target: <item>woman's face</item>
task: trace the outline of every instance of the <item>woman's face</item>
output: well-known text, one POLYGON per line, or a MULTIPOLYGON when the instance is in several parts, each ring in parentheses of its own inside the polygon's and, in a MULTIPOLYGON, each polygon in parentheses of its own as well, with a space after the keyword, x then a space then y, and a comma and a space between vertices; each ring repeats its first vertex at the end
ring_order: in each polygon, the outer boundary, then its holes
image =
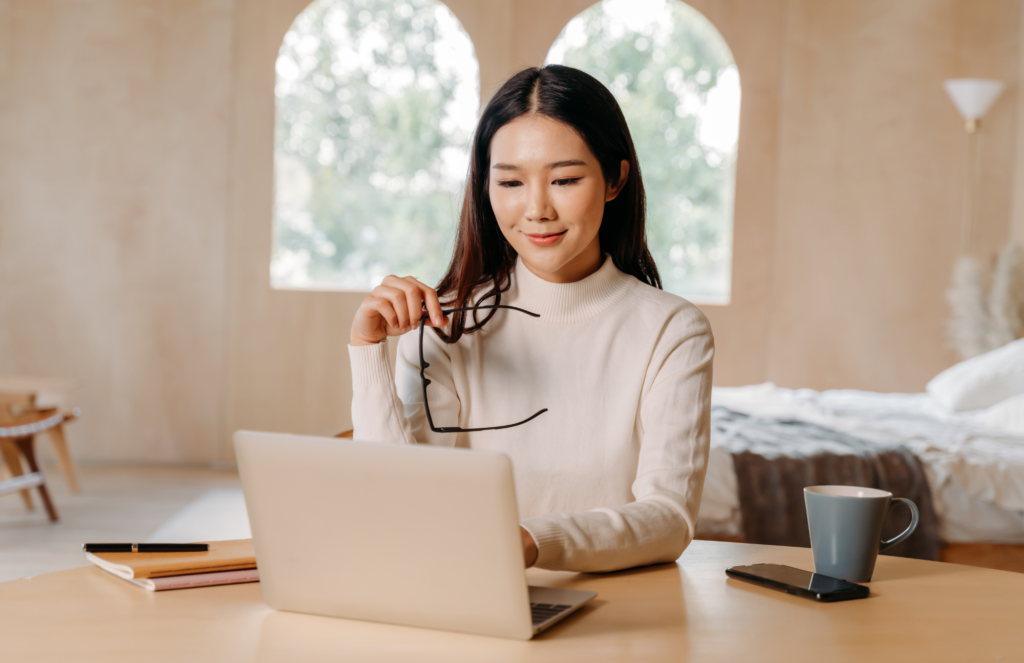
POLYGON ((562 283, 577 281, 593 273, 601 266, 602 256, 598 235, 606 202, 616 198, 628 173, 628 161, 622 161, 619 183, 606 183, 598 161, 582 138, 567 125, 539 113, 518 118, 499 129, 492 139, 488 188, 491 204, 501 231, 532 273, 547 281, 562 283))

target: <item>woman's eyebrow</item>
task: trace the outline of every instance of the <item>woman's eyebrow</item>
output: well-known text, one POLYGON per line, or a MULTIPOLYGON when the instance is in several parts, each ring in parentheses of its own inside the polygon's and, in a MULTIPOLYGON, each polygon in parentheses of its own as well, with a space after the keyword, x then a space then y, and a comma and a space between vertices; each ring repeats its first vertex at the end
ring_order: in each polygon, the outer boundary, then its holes
POLYGON ((549 169, 572 166, 582 166, 586 165, 586 161, 575 159, 568 160, 558 161, 548 165, 549 169))
MULTIPOLYGON (((586 162, 578 159, 557 161, 547 165, 547 169, 552 169, 571 166, 581 166, 586 165, 586 162)), ((518 165, 506 163, 497 163, 492 166, 492 169, 499 170, 505 170, 509 171, 520 170, 518 165)))

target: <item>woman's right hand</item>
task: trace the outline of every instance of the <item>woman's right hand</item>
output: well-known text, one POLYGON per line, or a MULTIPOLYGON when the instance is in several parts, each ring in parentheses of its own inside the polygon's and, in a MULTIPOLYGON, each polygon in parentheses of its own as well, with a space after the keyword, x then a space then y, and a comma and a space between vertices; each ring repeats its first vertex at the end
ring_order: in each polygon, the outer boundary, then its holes
POLYGON ((374 345, 381 342, 388 336, 400 335, 417 328, 423 313, 423 303, 431 316, 426 322, 427 326, 440 327, 448 324, 448 318, 442 314, 442 308, 435 290, 410 276, 401 277, 390 275, 383 280, 362 303, 356 313, 350 333, 350 343, 354 346, 374 345))

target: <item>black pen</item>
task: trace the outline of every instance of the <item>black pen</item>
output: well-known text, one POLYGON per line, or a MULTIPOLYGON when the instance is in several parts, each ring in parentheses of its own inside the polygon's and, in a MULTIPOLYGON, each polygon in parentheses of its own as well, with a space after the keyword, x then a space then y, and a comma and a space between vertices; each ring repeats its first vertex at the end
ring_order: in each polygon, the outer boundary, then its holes
POLYGON ((91 553, 159 553, 182 552, 209 552, 209 544, 203 543, 188 543, 184 544, 166 543, 84 543, 83 551, 91 553))

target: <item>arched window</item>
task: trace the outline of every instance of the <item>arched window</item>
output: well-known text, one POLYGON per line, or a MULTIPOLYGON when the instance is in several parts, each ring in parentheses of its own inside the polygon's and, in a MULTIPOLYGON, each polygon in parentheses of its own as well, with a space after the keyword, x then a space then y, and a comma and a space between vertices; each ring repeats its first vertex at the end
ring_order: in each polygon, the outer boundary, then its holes
POLYGON ((472 43, 452 11, 436 0, 316 0, 295 20, 281 47, 276 68, 275 192, 271 281, 273 286, 369 290, 389 273, 411 274, 430 284, 438 281, 449 259, 457 215, 456 203, 468 169, 468 151, 479 108, 479 71, 472 43))
POLYGON ((571 19, 551 48, 546 61, 581 68, 605 83, 617 97, 630 127, 637 150, 647 194, 648 241, 667 290, 700 302, 727 303, 730 296, 732 225, 740 99, 739 76, 730 51, 720 34, 703 15, 678 0, 604 0, 571 19))

